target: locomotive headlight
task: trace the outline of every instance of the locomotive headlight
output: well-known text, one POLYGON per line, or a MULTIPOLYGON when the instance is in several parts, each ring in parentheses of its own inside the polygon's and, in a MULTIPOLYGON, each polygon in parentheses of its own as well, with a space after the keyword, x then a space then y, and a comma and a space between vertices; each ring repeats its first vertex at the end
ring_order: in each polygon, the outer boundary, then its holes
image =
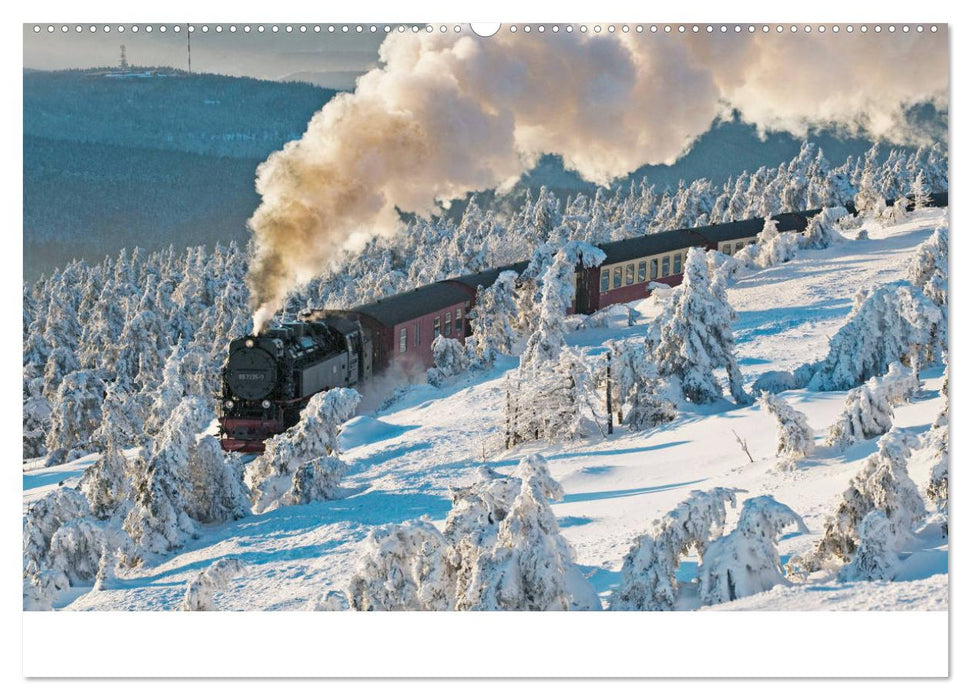
POLYGON ((224 404, 227 409, 232 409, 235 403, 231 400, 226 400, 224 404))
POLYGON ((270 408, 271 404, 272 403, 268 400, 263 400, 261 404, 264 409, 266 409, 270 408))
POLYGON ((254 341, 251 339, 247 339, 245 342, 245 346, 251 349, 254 345, 254 341))

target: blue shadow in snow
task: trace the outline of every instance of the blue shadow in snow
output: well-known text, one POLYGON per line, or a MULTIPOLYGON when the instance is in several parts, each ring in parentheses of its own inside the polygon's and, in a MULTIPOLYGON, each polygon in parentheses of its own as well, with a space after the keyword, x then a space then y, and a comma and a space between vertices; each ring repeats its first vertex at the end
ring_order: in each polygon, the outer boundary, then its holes
POLYGON ((50 472, 41 474, 29 473, 23 475, 23 489, 25 491, 49 485, 57 484, 67 479, 76 478, 81 476, 85 470, 86 466, 81 466, 74 470, 50 472))
POLYGON ((596 492, 568 494, 559 502, 567 503, 602 500, 616 498, 640 495, 670 490, 699 483, 706 479, 699 479, 684 482, 662 485, 619 490, 596 492))
POLYGON ((593 519, 588 517, 572 516, 568 516, 557 519, 557 523, 560 528, 564 528, 583 525, 593 522, 593 519))
MULTIPOLYGON (((548 455, 547 460, 558 460, 584 457, 607 456, 613 456, 653 451, 690 443, 682 440, 633 448, 621 448, 605 450, 594 450, 582 452, 572 452, 548 455)), ((518 465, 518 459, 489 462, 489 466, 497 467, 518 465)), ((591 467, 586 467, 582 470, 587 473, 595 473, 591 467)))

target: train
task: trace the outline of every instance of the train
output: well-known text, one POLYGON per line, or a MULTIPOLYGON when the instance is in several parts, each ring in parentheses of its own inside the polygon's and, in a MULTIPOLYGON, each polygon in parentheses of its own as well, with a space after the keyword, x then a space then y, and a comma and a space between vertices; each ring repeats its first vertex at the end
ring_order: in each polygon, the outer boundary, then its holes
MULTIPOLYGON (((220 417, 221 444, 226 451, 262 452, 265 440, 298 423, 300 413, 314 394, 337 387, 358 387, 393 365, 406 371, 430 367, 433 363, 432 343, 439 335, 463 341, 471 332, 467 320, 480 290, 490 287, 502 272, 510 270, 520 274, 528 267, 526 261, 440 281, 349 309, 310 311, 294 322, 280 323, 257 335, 249 335, 231 341, 223 369, 220 417)), ((694 246, 731 255, 757 240, 766 220, 759 217, 740 221, 655 233, 597 245, 606 255, 601 265, 576 270, 575 295, 567 312, 589 314, 613 304, 631 302, 648 297, 651 281, 672 286, 680 284, 687 251, 694 246)), ((774 215, 779 232, 805 232, 809 221, 820 209, 774 215)), ((947 207, 947 192, 931 195, 931 206, 947 207)))

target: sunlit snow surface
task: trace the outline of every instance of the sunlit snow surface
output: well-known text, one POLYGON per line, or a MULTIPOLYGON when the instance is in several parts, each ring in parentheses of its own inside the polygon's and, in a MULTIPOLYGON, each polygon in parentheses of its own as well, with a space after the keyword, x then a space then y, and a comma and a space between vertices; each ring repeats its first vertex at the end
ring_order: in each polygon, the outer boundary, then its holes
MULTIPOLYGON (((113 589, 96 592, 76 588, 55 604, 71 609, 174 609, 180 606, 187 578, 222 557, 235 556, 249 564, 246 572, 215 598, 218 608, 242 610, 306 609, 328 589, 342 587, 357 563, 356 547, 372 527, 425 516, 443 522, 450 506, 448 487, 468 484, 483 461, 506 473, 529 451, 542 451, 567 495, 552 507, 583 568, 606 604, 632 540, 694 489, 725 485, 748 490, 747 496, 770 494, 802 514, 811 533, 785 536, 778 546, 783 559, 810 549, 848 482, 875 447, 875 439, 857 444, 843 454, 822 445, 824 433, 840 412, 846 393, 785 392, 784 397, 807 416, 816 433, 817 451, 792 474, 774 471, 775 429, 773 419, 756 407, 738 408, 728 401, 691 410, 664 428, 633 434, 619 427, 614 435, 559 445, 529 445, 511 452, 501 450, 505 375, 516 363, 508 358, 484 375, 466 376, 447 387, 414 386, 387 410, 351 419, 342 436, 350 469, 344 483, 351 493, 346 499, 285 508, 200 530, 200 536, 173 555, 124 573, 113 589), (747 440, 754 464, 740 450, 732 431, 747 440)), ((861 287, 903 279, 912 252, 946 216, 946 210, 921 211, 905 224, 883 228, 867 222, 870 240, 851 241, 824 251, 801 251, 796 261, 741 276, 728 292, 739 317, 735 325, 739 362, 748 382, 767 370, 785 370, 822 356, 861 287)), ((724 604, 720 609, 947 609, 947 547, 937 528, 928 528, 916 538, 903 563, 899 582, 844 584, 811 581, 724 604)), ((895 425, 916 433, 926 430, 942 407, 940 367, 923 373, 923 389, 913 402, 896 409, 895 425)), ((608 338, 643 335, 646 321, 657 312, 655 301, 636 304, 635 326, 628 326, 626 309, 611 314, 610 326, 571 333, 570 344, 595 348, 608 338)), ((73 486, 93 455, 69 464, 45 469, 28 462, 23 476, 25 505, 62 483, 73 486)), ((697 563, 689 559, 678 573, 685 582, 683 608, 697 606, 690 581, 697 563)), ((917 452, 908 469, 922 491, 929 479, 929 463, 917 452)), ((737 517, 737 508, 729 516, 730 527, 737 517)))

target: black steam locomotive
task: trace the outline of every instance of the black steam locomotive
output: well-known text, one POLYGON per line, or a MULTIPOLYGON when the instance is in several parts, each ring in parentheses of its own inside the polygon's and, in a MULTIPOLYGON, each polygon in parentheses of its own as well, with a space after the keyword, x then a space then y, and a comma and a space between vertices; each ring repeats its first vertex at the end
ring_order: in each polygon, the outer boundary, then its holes
POLYGON ((335 315, 324 319, 291 322, 272 327, 261 333, 236 339, 230 343, 228 356, 223 369, 222 407, 220 412, 221 442, 226 451, 261 452, 266 439, 285 430, 298 422, 300 413, 314 394, 333 388, 353 386, 371 377, 373 352, 370 332, 363 328, 358 320, 345 316, 335 315))

